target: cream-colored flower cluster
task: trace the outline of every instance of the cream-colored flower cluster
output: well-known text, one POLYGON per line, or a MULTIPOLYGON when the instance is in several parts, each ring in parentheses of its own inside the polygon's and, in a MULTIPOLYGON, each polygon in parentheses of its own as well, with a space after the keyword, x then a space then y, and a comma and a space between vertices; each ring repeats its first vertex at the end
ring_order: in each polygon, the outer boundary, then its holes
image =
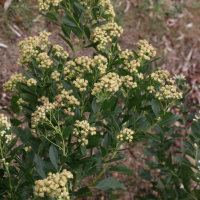
POLYGON ((16 72, 17 73, 13 74, 7 82, 3 84, 3 87, 4 91, 11 91, 13 92, 15 88, 17 83, 26 83, 27 80, 26 77, 21 74, 19 74, 16 72))
POLYGON ((64 68, 64 73, 66 77, 65 76, 65 80, 70 79, 75 76, 76 76, 75 67, 76 67, 76 63, 74 61, 70 60, 71 61, 67 61, 65 65, 67 66, 64 68))
POLYGON ((27 84, 29 87, 32 86, 36 86, 37 82, 34 78, 31 78, 27 80, 27 84))
POLYGON ((92 135, 90 136, 96 135, 96 128, 94 127, 90 127, 90 125, 87 120, 83 120, 83 121, 76 120, 76 123, 74 125, 75 129, 74 127, 73 134, 77 137, 77 141, 79 144, 80 142, 82 146, 84 146, 88 144, 88 139, 86 139, 88 135, 92 135))
POLYGON ((80 92, 85 91, 86 91, 87 85, 88 85, 88 81, 86 80, 77 78, 74 82, 73 80, 73 84, 74 84, 76 88, 78 88, 80 92))
POLYGON ((172 85, 166 85, 161 87, 159 92, 156 93, 155 97, 159 99, 160 100, 165 100, 176 99, 180 99, 182 98, 182 94, 181 92, 177 92, 176 88, 177 90, 176 86, 172 85))
POLYGON ((168 74, 170 73, 164 70, 158 70, 156 71, 150 75, 151 79, 153 79, 153 81, 163 84, 164 84, 164 80, 167 79, 170 74, 168 74))
POLYGON ((118 91, 120 86, 122 85, 122 82, 119 76, 115 73, 114 73, 111 72, 106 75, 100 78, 100 82, 96 83, 94 83, 94 87, 92 91, 92 95, 97 95, 102 92, 107 94, 109 91, 110 93, 118 91))
POLYGON ((27 147, 24 148, 25 152, 29 152, 32 148, 31 146, 27 147))
POLYGON ((140 40, 138 44, 139 48, 140 49, 138 54, 139 56, 139 61, 142 62, 144 60, 150 60, 151 58, 156 56, 156 52, 151 44, 149 44, 147 40, 140 40))
POLYGON ((137 87, 137 83, 135 82, 133 82, 133 77, 132 77, 128 75, 126 76, 122 76, 121 79, 124 85, 128 88, 136 88, 137 87))
POLYGON ((150 93, 156 92, 155 91, 154 86, 148 86, 147 89, 149 92, 150 93))
POLYGON ((124 69, 131 73, 132 74, 133 73, 137 73, 138 71, 138 69, 136 68, 140 67, 140 63, 138 61, 134 60, 133 60, 129 62, 126 62, 129 60, 125 60, 124 63, 125 65, 123 69, 124 69))
POLYGON ((144 75, 141 73, 137 73, 137 77, 141 80, 143 80, 144 79, 144 75))
POLYGON ((94 30, 92 39, 94 43, 99 42, 98 46, 97 44, 97 49, 100 50, 105 50, 106 46, 109 42, 111 42, 113 37, 120 37, 123 32, 123 31, 122 27, 118 26, 117 23, 113 22, 110 22, 108 23, 104 25, 103 24, 101 28, 98 27, 94 30))
POLYGON ((105 9, 105 15, 111 15, 108 19, 108 21, 114 21, 115 15, 114 8, 110 1, 111 0, 101 0, 98 2, 98 6, 106 8, 105 9))
POLYGON ((70 56, 69 55, 66 51, 65 51, 62 49, 64 48, 59 45, 54 45, 52 51, 53 54, 64 59, 65 59, 70 56))
POLYGON ((19 106, 20 110, 22 110, 22 106, 21 105, 23 104, 28 105, 29 103, 25 101, 21 98, 19 98, 19 101, 18 99, 17 103, 19 106))
POLYGON ((22 56, 17 61, 19 65, 23 65, 23 64, 27 66, 30 61, 31 56, 37 57, 37 56, 39 52, 37 48, 35 47, 39 46, 43 51, 47 45, 51 43, 48 40, 49 35, 50 37, 50 33, 44 31, 38 36, 37 36, 26 38, 23 41, 19 42, 18 47, 19 45, 19 51, 22 56))
POLYGON ((61 94, 59 94, 55 97, 56 99, 56 103, 55 101, 56 106, 65 106, 74 105, 72 106, 78 105, 79 107, 80 103, 73 95, 69 95, 74 92, 72 90, 66 91, 64 88, 61 92, 61 94))
POLYGON ((105 31, 109 34, 111 38, 114 37, 120 37, 123 32, 123 30, 121 26, 118 26, 118 24, 114 22, 110 22, 108 23, 104 25, 103 24, 101 28, 104 32, 105 31))
MULTIPOLYGON (((31 115, 31 125, 32 129, 34 129, 36 128, 39 123, 43 124, 46 121, 48 121, 47 117, 46 119, 46 114, 56 109, 55 103, 50 103, 48 98, 44 96, 37 100, 40 102, 40 101, 44 104, 40 106, 35 107, 38 109, 33 113, 31 115)), ((31 131, 34 132, 33 130, 31 131)))
POLYGON ((12 124, 8 123, 8 119, 7 118, 4 114, 0 114, 0 127, 4 127, 5 125, 5 129, 1 131, 0 130, 0 135, 1 137, 5 137, 5 142, 6 144, 10 142, 12 140, 12 136, 13 135, 9 134, 10 135, 6 134, 7 129, 8 130, 10 130, 11 125, 12 124))
POLYGON ((118 58, 125 59, 126 62, 128 62, 128 60, 132 59, 134 56, 133 52, 128 50, 127 48, 126 50, 125 50, 120 53, 119 54, 118 56, 120 57, 118 58))
POLYGON ((66 108, 68 109, 64 109, 64 113, 71 116, 74 116, 74 111, 73 113, 71 108, 66 108))
POLYGON ((120 131, 120 133, 117 137, 118 140, 122 142, 123 141, 125 141, 132 142, 134 131, 130 129, 126 128, 122 131, 120 131))
POLYGON ((47 178, 42 180, 35 181, 34 191, 34 195, 37 196, 41 197, 45 197, 45 193, 47 197, 54 198, 61 200, 64 199, 69 200, 70 198, 69 193, 69 189, 67 184, 69 180, 73 178, 73 174, 65 169, 60 173, 52 174, 51 172, 49 173, 47 178))
POLYGON ((49 67, 53 64, 53 60, 52 62, 46 52, 43 52, 39 54, 38 55, 36 59, 36 60, 38 63, 38 67, 41 68, 51 68, 49 67))
POLYGON ((60 73, 58 71, 54 71, 51 75, 52 79, 56 81, 59 81, 60 73))
POLYGON ((100 72, 100 75, 102 75, 106 73, 108 62, 107 63, 107 58, 103 57, 105 56, 100 55, 96 55, 96 57, 95 55, 92 63, 92 66, 94 69, 97 64, 98 66, 98 68, 100 72))
POLYGON ((85 72, 90 73, 92 73, 92 71, 90 67, 92 63, 92 59, 91 59, 87 56, 82 56, 75 59, 76 64, 75 69, 78 73, 84 74, 85 72))
POLYGON ((58 84, 57 82, 56 87, 59 92, 61 89, 63 89, 63 85, 62 84, 58 84))
POLYGON ((62 0, 38 0, 39 6, 39 10, 45 10, 45 11, 49 10, 51 5, 55 6, 59 6, 59 5, 62 0))

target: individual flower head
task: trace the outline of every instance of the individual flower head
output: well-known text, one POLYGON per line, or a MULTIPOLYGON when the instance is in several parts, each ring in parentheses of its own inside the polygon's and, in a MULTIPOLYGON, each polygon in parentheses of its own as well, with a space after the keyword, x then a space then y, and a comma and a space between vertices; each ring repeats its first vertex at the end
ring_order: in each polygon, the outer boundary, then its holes
POLYGON ((51 75, 52 79, 58 82, 60 80, 59 77, 60 77, 60 73, 58 71, 54 71, 51 75))
POLYGON ((9 134, 6 132, 10 130, 11 125, 12 124, 8 123, 8 119, 7 118, 4 114, 0 114, 0 128, 3 127, 5 127, 4 130, 0 131, 0 136, 2 139, 3 137, 6 144, 7 144, 11 141, 13 137, 12 134, 9 133, 9 134))
POLYGON ((121 142, 127 141, 128 142, 132 142, 134 131, 130 129, 126 128, 122 131, 120 131, 120 133, 117 137, 117 139, 121 142))
POLYGON ((55 6, 59 6, 59 5, 62 0, 38 0, 39 6, 39 8, 42 12, 42 10, 46 11, 49 10, 51 5, 57 7, 55 6))
POLYGON ((36 86, 37 82, 34 78, 29 78, 31 79, 27 80, 27 84, 29 87, 32 86, 36 86))
POLYGON ((11 91, 13 92, 16 87, 17 83, 26 83, 27 80, 26 77, 21 74, 19 74, 16 72, 17 73, 13 74, 7 82, 3 84, 3 87, 4 91, 11 91))
POLYGON ((73 84, 74 84, 76 88, 78 88, 80 92, 85 91, 86 91, 86 88, 88 84, 88 81, 86 80, 77 78, 74 82, 73 80, 73 84))
POLYGON ((41 197, 45 197, 45 193, 47 197, 59 199, 65 199, 69 200, 70 198, 69 193, 68 183, 70 179, 73 179, 73 174, 65 169, 60 173, 52 174, 51 171, 48 175, 46 179, 40 180, 35 181, 34 191, 34 195, 37 196, 41 197))
POLYGON ((69 55, 67 52, 62 49, 64 48, 59 45, 54 45, 52 51, 52 53, 56 56, 60 57, 64 59, 66 59, 69 55))
POLYGON ((81 144, 81 146, 83 146, 88 145, 88 141, 87 136, 92 135, 90 136, 96 135, 96 128, 94 127, 90 127, 90 125, 87 120, 83 120, 83 121, 76 120, 76 124, 75 122, 74 127, 75 127, 73 132, 74 136, 78 137, 77 138, 77 142, 81 144))
POLYGON ((43 31, 45 32, 40 33, 40 35, 39 36, 29 37, 24 39, 23 41, 19 42, 18 47, 19 45, 19 51, 21 55, 21 59, 20 57, 17 62, 20 65, 24 65, 28 66, 28 63, 31 62, 31 58, 32 56, 37 57, 37 56, 39 53, 38 47, 42 50, 44 50, 50 42, 48 40, 49 35, 50 37, 50 33, 43 31))
POLYGON ((140 40, 138 44, 140 50, 139 51, 138 56, 139 54, 139 58, 138 60, 139 62, 143 62, 145 60, 149 60, 153 57, 155 57, 156 53, 156 52, 151 44, 147 43, 149 42, 145 40, 140 40))
POLYGON ((100 96, 99 95, 100 93, 104 95, 107 98, 109 98, 110 94, 112 94, 114 92, 118 91, 120 86, 121 86, 122 82, 122 81, 119 76, 115 73, 114 73, 111 72, 106 75, 100 78, 100 81, 94 84, 94 87, 92 91, 92 95, 100 96))
MULTIPOLYGON (((197 122, 198 121, 200 121, 200 116, 196 115, 195 114, 195 118, 192 120, 197 122)), ((200 110, 199 113, 200 115, 200 110)))
POLYGON ((106 73, 108 62, 107 63, 107 58, 103 57, 105 56, 100 55, 96 55, 96 57, 95 55, 92 63, 92 67, 95 68, 96 64, 99 71, 100 75, 102 75, 106 73))

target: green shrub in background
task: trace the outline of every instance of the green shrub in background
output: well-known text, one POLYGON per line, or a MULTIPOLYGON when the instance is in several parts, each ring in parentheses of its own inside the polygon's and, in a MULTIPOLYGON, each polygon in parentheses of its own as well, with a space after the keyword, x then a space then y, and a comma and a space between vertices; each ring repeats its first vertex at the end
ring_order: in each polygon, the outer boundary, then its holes
MULTIPOLYGON (((170 199, 165 195, 178 194, 177 198, 183 194, 187 198, 194 198, 198 192, 189 190, 189 174, 186 178, 187 182, 183 182, 175 168, 164 170, 161 165, 165 167, 166 159, 169 159, 170 166, 174 166, 171 160, 171 155, 165 158, 165 153, 170 147, 174 140, 173 130, 170 126, 173 122, 180 120, 180 116, 167 110, 174 106, 178 106, 185 101, 187 92, 184 85, 185 79, 179 77, 175 78, 179 83, 170 78, 168 72, 159 69, 152 73, 149 68, 151 63, 159 58, 153 59, 156 53, 152 46, 145 40, 141 40, 138 44, 138 51, 125 49, 121 50, 117 40, 123 32, 122 28, 114 22, 115 13, 109 0, 92 0, 88 1, 68 0, 64 1, 58 0, 43 1, 39 0, 41 14, 56 24, 63 31, 59 35, 69 46, 73 52, 70 56, 61 46, 57 45, 52 46, 48 39, 50 33, 44 32, 37 36, 27 38, 19 43, 21 57, 18 61, 19 65, 23 65, 26 69, 22 74, 14 74, 4 86, 4 90, 13 93, 10 109, 4 109, 11 116, 10 125, 3 114, 0 115, 0 126, 1 174, 0 197, 8 199, 78 199, 85 196, 92 197, 91 189, 103 190, 112 199, 120 195, 112 195, 113 191, 126 189, 123 183, 113 177, 104 178, 104 172, 116 172, 132 176, 134 170, 128 169, 126 165, 121 164, 110 166, 112 162, 127 158, 122 152, 121 145, 125 142, 139 142, 150 141, 148 151, 157 158, 155 163, 146 161, 150 167, 162 170, 160 175, 168 179, 160 178, 153 182, 154 189, 162 199, 170 199), (77 57, 77 52, 81 49, 94 48, 95 52, 92 58, 85 56, 77 57), (75 45, 71 36, 78 38, 79 43, 75 45), (183 189, 175 190, 180 184, 185 184, 183 189), (89 182, 82 182, 86 177, 91 177, 89 182), (26 128, 21 128, 23 123, 27 123, 26 128), (21 140, 20 144, 16 146, 17 140, 21 140), (169 140, 167 136, 172 136, 169 140), (170 194, 165 192, 170 190, 170 194), (158 184, 162 187, 157 188, 158 184)), ((187 163, 184 157, 175 157, 180 164, 175 166, 183 169, 187 168, 190 175, 195 175, 198 183, 198 175, 191 172, 191 167, 197 169, 197 167, 187 163)), ((194 141, 197 153, 198 123, 194 123, 196 137, 191 137, 192 144, 186 146, 194 149, 194 141)), ((151 180, 149 171, 144 170, 139 172, 142 178, 151 180)), ((188 154, 192 157, 196 154, 191 149, 180 151, 188 154)), ((148 199, 158 199, 153 194, 148 199)))

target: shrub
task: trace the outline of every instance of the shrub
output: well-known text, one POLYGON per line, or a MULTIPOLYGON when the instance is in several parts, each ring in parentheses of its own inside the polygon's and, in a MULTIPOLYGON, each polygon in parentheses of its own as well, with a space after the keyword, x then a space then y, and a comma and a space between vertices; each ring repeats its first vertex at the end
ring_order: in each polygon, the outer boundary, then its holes
MULTIPOLYGON (((92 196, 91 189, 103 190, 111 197, 113 191, 126 189, 123 183, 113 177, 103 179, 104 172, 111 173, 115 171, 124 174, 133 175, 133 170, 128 169, 126 165, 121 164, 110 166, 112 162, 126 158, 120 147, 125 142, 141 142, 145 140, 153 140, 150 144, 151 148, 162 148, 162 152, 158 157, 164 159, 164 151, 170 147, 172 141, 164 137, 164 132, 172 130, 168 127, 181 116, 168 111, 173 105, 178 105, 185 100, 185 93, 183 86, 184 80, 180 79, 181 85, 177 85, 168 72, 158 69, 151 74, 150 64, 160 58, 154 58, 156 53, 153 47, 145 39, 138 42, 138 52, 126 49, 122 51, 117 41, 124 30, 114 22, 115 13, 109 0, 97 0, 85 1, 71 0, 57 1, 53 0, 47 1, 39 0, 40 14, 46 17, 58 26, 62 31, 61 38, 71 47, 72 53, 65 52, 60 45, 52 45, 48 38, 51 33, 43 32, 38 36, 27 38, 19 43, 19 50, 21 54, 18 63, 27 69, 21 74, 15 73, 4 86, 4 90, 13 93, 10 109, 4 109, 11 116, 10 125, 3 113, 0 117, 1 182, 0 191, 1 198, 12 199, 76 199, 87 196, 92 196), (93 47, 95 51, 91 59, 87 56, 77 57, 77 51, 93 47), (78 45, 74 43, 74 37, 78 38, 78 45), (91 177, 87 183, 83 181, 86 177, 91 177), (20 145, 15 145, 19 139, 21 141, 20 145), (152 131, 156 127, 157 132, 152 131)), ((191 193, 186 187, 186 195, 191 193)), ((160 178, 158 183, 164 182, 160 178)), ((148 163, 151 167, 155 165, 148 163)))

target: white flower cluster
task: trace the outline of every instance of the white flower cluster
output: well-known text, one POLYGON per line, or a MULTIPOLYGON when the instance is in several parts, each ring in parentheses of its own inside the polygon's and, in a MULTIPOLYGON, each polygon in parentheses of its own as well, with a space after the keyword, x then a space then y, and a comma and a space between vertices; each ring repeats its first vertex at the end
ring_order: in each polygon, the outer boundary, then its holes
POLYGON ((90 136, 96 135, 96 128, 94 127, 90 127, 90 125, 87 120, 83 120, 83 121, 76 120, 76 123, 74 125, 75 129, 74 127, 73 134, 77 137, 77 141, 79 144, 80 142, 82 146, 84 146, 88 144, 88 139, 86 139, 88 135, 92 135, 90 136))
POLYGON ((45 10, 45 11, 49 10, 51 5, 56 6, 58 6, 62 0, 38 0, 39 6, 39 10, 45 10))
POLYGON ((125 141, 132 142, 133 136, 132 136, 134 133, 135 132, 130 129, 126 128, 122 131, 120 131, 120 133, 117 137, 118 140, 122 142, 123 141, 125 141))
POLYGON ((157 98, 160 100, 163 100, 168 99, 166 100, 175 99, 180 99, 182 98, 182 94, 181 92, 177 92, 176 90, 176 86, 172 85, 164 85, 166 86, 162 86, 160 89, 160 92, 157 92, 155 96, 157 98))
POLYGON ((118 91, 120 86, 122 85, 122 82, 118 75, 115 73, 114 73, 111 72, 106 75, 100 78, 100 82, 96 83, 94 83, 94 87, 92 91, 92 95, 97 95, 102 92, 107 94, 105 95, 108 95, 109 91, 110 93, 118 91))
POLYGON ((39 54, 38 55, 36 59, 37 63, 38 63, 38 67, 41 68, 50 68, 53 62, 53 60, 52 62, 46 52, 43 52, 39 54))
POLYGON ((180 82, 178 81, 182 82, 185 82, 186 81, 186 77, 182 74, 178 75, 175 74, 173 77, 174 80, 180 82))
MULTIPOLYGON (((199 121, 200 120, 200 116, 195 115, 195 119, 194 117, 193 121, 199 121)), ((200 115, 200 110, 199 113, 200 115)))
POLYGON ((64 48, 59 45, 54 45, 52 51, 53 54, 64 59, 65 59, 70 55, 65 51, 62 49, 64 48))
POLYGON ((52 79, 56 81, 59 81, 60 73, 58 71, 54 71, 51 75, 52 79))
POLYGON ((60 173, 52 174, 51 172, 49 173, 47 178, 42 180, 35 181, 34 191, 34 195, 37 196, 41 197, 45 197, 45 193, 47 196, 47 197, 54 198, 61 200, 64 199, 68 200, 70 199, 68 189, 69 189, 67 185, 68 181, 73 178, 73 174, 65 169, 60 173))
POLYGON ((144 60, 150 60, 151 58, 156 56, 156 52, 151 44, 149 44, 147 40, 140 40, 138 44, 139 48, 140 49, 138 54, 139 56, 139 62, 142 62, 144 60))
POLYGON ((4 127, 5 125, 5 129, 1 131, 0 130, 0 135, 1 137, 5 137, 5 142, 6 144, 10 142, 12 139, 12 135, 9 134, 8 136, 6 133, 7 132, 5 131, 10 130, 11 125, 12 124, 8 123, 8 120, 6 116, 3 115, 5 114, 0 114, 0 127, 4 127))
POLYGON ((31 79, 27 80, 27 84, 29 87, 32 86, 36 86, 37 82, 34 78, 29 78, 31 79))
POLYGON ((124 85, 128 88, 136 88, 137 87, 137 83, 135 82, 133 82, 133 77, 132 77, 128 75, 126 76, 122 76, 121 79, 124 85))
POLYGON ((152 80, 159 83, 164 84, 164 80, 168 78, 169 74, 170 75, 168 71, 162 70, 159 70, 155 71, 153 74, 152 72, 150 76, 152 80))
POLYGON ((108 62, 107 63, 107 58, 103 57, 105 56, 100 55, 96 55, 96 57, 95 55, 92 63, 92 66, 94 69, 97 64, 98 66, 98 68, 100 72, 100 75, 102 75, 106 73, 108 62))
POLYGON ((74 84, 76 88, 78 88, 80 92, 85 91, 86 91, 87 85, 88 85, 88 81, 86 80, 77 78, 74 82, 73 80, 73 84, 74 84))
POLYGON ((113 22, 111 22, 104 25, 103 24, 101 28, 97 27, 97 29, 96 27, 93 33, 92 40, 94 43, 99 42, 98 46, 97 44, 97 49, 100 50, 105 50, 106 46, 109 42, 111 42, 113 37, 120 37, 120 36, 123 32, 123 31, 122 27, 118 26, 117 23, 113 22))
POLYGON ((48 40, 49 35, 50 37, 50 33, 44 32, 43 32, 38 36, 37 36, 26 38, 23 41, 19 42, 18 47, 19 45, 19 51, 22 56, 18 59, 18 63, 19 65, 23 65, 23 64, 27 66, 30 61, 31 56, 37 57, 37 56, 39 52, 37 48, 36 48, 37 46, 41 48, 43 50, 50 42, 48 40))
POLYGON ((109 16, 108 21, 114 21, 115 14, 113 5, 111 4, 110 0, 101 0, 98 2, 98 6, 106 8, 105 9, 105 15, 110 15, 110 18, 109 16))
POLYGON ((7 82, 3 84, 3 87, 4 91, 14 91, 15 88, 17 83, 26 83, 27 80, 26 77, 21 74, 19 74, 16 72, 17 73, 13 74, 7 82))

